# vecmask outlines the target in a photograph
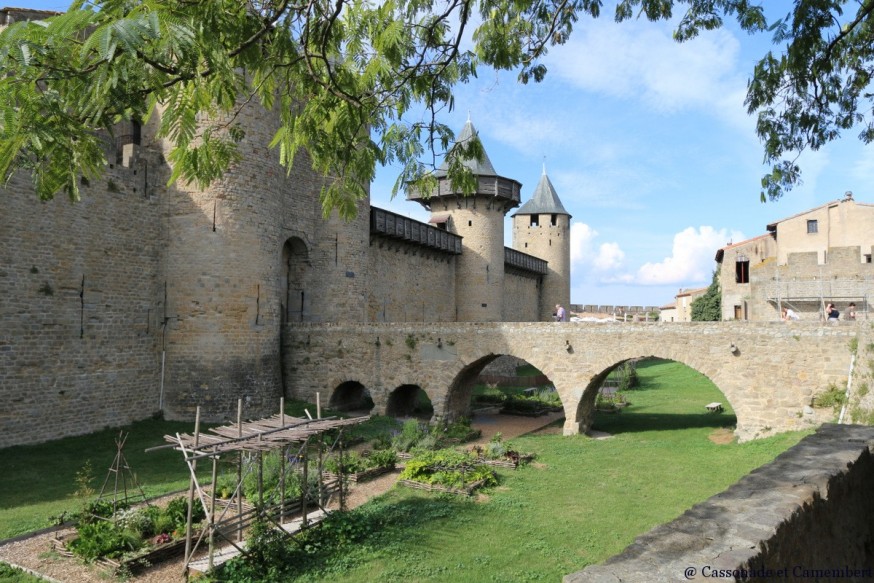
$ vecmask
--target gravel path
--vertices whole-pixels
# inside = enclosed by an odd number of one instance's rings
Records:
[[[75,559],[62,556],[53,550],[52,538],[70,536],[75,532],[72,528],[45,534],[0,546],[0,560],[29,570],[54,581],[66,583],[105,583],[114,578],[107,569],[92,565],[86,565]],[[472,427],[482,430],[482,437],[468,445],[487,443],[495,433],[501,432],[505,440],[539,430],[550,433],[561,433],[561,427],[545,427],[563,416],[560,412],[540,417],[520,417],[504,415],[478,415],[472,422]],[[347,503],[349,508],[353,508],[390,489],[397,481],[398,471],[352,487]],[[174,583],[185,581],[182,571],[182,558],[157,565],[128,580],[134,583]]]

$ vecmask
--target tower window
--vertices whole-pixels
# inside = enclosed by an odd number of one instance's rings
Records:
[[[530,215],[530,225],[528,226],[534,227],[538,227],[539,225],[538,218],[539,220],[539,215]]]
[[[814,234],[818,232],[818,221],[816,220],[808,220],[807,223],[807,233],[810,234]]]
[[[557,224],[557,214],[551,214],[551,224],[552,226],[556,226]]]
[[[472,225],[472,220],[469,220],[468,222],[468,226],[471,227]]]
[[[749,283],[749,259],[743,255],[739,255],[736,262],[736,283],[744,284]]]

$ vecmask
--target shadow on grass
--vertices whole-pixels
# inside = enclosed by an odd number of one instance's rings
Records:
[[[251,541],[249,547],[253,552],[249,560],[237,559],[226,564],[216,573],[218,581],[283,579],[292,580],[302,577],[319,578],[329,577],[333,573],[341,573],[373,559],[377,555],[389,555],[409,544],[409,534],[420,528],[434,528],[435,521],[450,518],[457,518],[462,514],[476,511],[475,505],[453,496],[426,496],[397,489],[349,512],[331,514],[320,526],[299,534],[293,542],[274,531],[261,538]]]
[[[117,453],[115,441],[121,431],[128,433],[123,455],[142,486],[161,488],[162,484],[187,484],[188,472],[181,454],[168,448],[146,454],[145,449],[164,444],[163,435],[168,434],[193,432],[193,423],[150,420],[136,422],[121,428],[107,429],[86,435],[66,438],[35,445],[10,447],[0,450],[0,464],[4,469],[0,474],[0,508],[12,508],[25,505],[69,499],[77,489],[76,477],[88,461],[91,467],[91,486],[99,493]]]
[[[621,412],[616,414],[597,413],[593,425],[593,429],[613,434],[655,431],[668,431],[698,428],[734,428],[738,422],[735,414],[725,413],[706,413],[698,414],[666,413],[645,413]]]

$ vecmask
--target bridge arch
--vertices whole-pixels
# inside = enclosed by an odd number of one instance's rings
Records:
[[[424,409],[431,408],[433,413],[430,398],[425,390],[419,384],[402,384],[395,389],[389,394],[385,407],[385,414],[389,416],[398,417],[408,417],[420,415],[429,412]],[[427,407],[424,405],[427,401]]]
[[[373,410],[374,403],[367,388],[360,382],[355,380],[350,380],[341,383],[335,387],[331,394],[328,405],[332,409],[339,411],[348,411]]]
[[[675,363],[694,371],[704,377],[711,382],[721,395],[717,400],[725,407],[734,410],[734,405],[731,400],[719,386],[707,375],[683,362],[676,359],[663,358],[656,356],[648,356],[621,360],[593,377],[592,381],[586,389],[577,407],[577,419],[581,419],[587,415],[585,425],[591,429],[596,407],[596,402],[600,388],[609,375],[626,363],[636,360],[640,363],[648,363],[652,364],[663,363]],[[701,407],[699,413],[706,414],[705,407],[710,401],[700,403]],[[665,391],[665,395],[669,397],[670,389]],[[633,396],[625,395],[634,400]]]
[[[529,364],[539,370],[553,383],[553,378],[535,362],[525,355],[514,352],[503,352],[501,353],[489,353],[481,356],[472,362],[462,367],[455,375],[449,386],[444,409],[441,416],[445,419],[451,421],[460,417],[468,417],[471,413],[471,404],[473,392],[477,380],[485,367],[501,356],[512,356]]]
[[[735,402],[744,400],[740,396],[742,385],[738,385],[738,378],[733,379],[724,366],[714,365],[713,361],[707,361],[691,347],[679,355],[677,350],[666,350],[652,346],[648,350],[618,351],[614,354],[605,353],[600,361],[593,363],[596,371],[582,389],[580,399],[568,411],[568,403],[565,403],[565,411],[572,414],[566,416],[565,433],[588,433],[592,428],[598,392],[604,381],[610,373],[631,360],[659,359],[676,362],[692,369],[706,377],[722,394],[726,402],[734,410],[740,425],[741,415]],[[708,403],[702,403],[702,408]]]

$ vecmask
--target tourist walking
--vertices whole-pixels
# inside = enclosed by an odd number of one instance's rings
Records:
[[[836,323],[839,318],[839,311],[835,307],[833,303],[829,303],[827,306],[825,311],[827,320],[830,323]]]
[[[557,322],[567,322],[568,320],[567,313],[564,307],[560,304],[556,304],[554,317]]]

